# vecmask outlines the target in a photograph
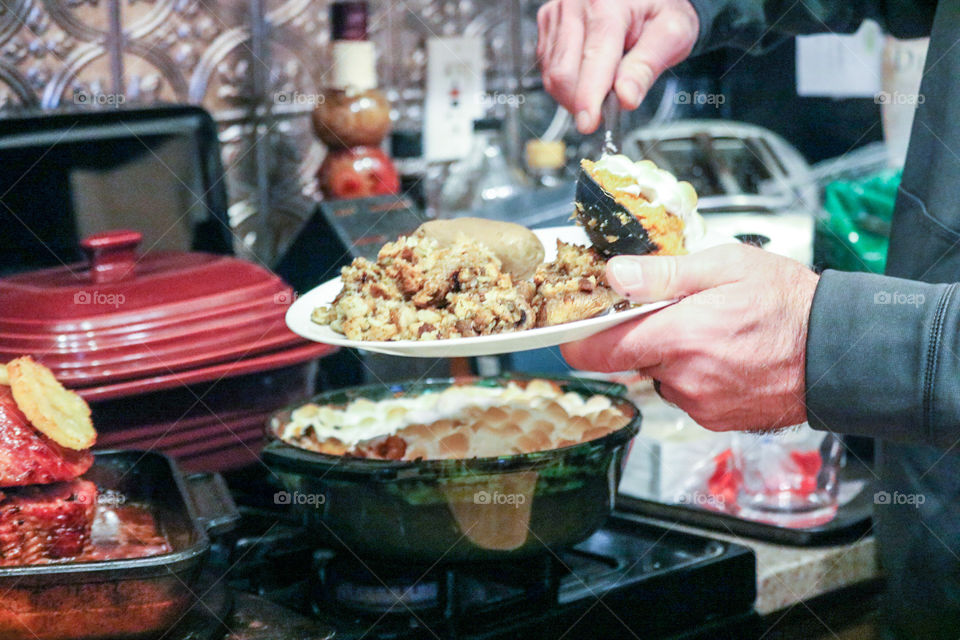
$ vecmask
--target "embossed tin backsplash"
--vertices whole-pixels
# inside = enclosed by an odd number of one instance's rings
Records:
[[[315,198],[313,176],[325,152],[314,138],[309,123],[312,97],[323,84],[328,65],[328,0],[0,0],[0,108],[55,107],[76,104],[108,109],[120,104],[167,102],[201,104],[219,122],[231,217],[239,250],[253,251],[268,263],[311,210]],[[394,117],[410,121],[420,120],[424,85],[425,40],[434,35],[478,35],[486,40],[487,91],[510,91],[519,80],[526,86],[536,83],[534,0],[372,0],[369,30],[379,49],[378,76],[395,107]],[[516,23],[522,37],[510,38]]]

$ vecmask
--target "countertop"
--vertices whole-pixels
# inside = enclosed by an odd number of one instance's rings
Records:
[[[867,534],[851,543],[824,547],[797,547],[773,544],[734,534],[657,521],[660,526],[743,545],[753,549],[757,563],[757,597],[755,608],[760,615],[767,615],[819,596],[880,578],[880,570],[874,536]]]

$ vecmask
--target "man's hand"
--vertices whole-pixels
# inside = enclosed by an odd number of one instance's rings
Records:
[[[589,134],[598,127],[601,104],[607,93],[614,88],[624,109],[636,109],[654,82],[666,69],[684,60],[693,48],[699,33],[699,19],[689,0],[549,0],[538,12],[538,42],[537,51],[546,90],[575,116],[578,131]]]
[[[810,308],[819,277],[801,263],[752,247],[731,244],[680,257],[619,256],[608,261],[606,274],[612,286],[634,303],[683,298],[675,304],[562,348],[565,359],[576,368],[600,371],[637,370],[659,381],[661,395],[688,413],[699,424],[713,430],[771,429],[805,422],[805,348]]]

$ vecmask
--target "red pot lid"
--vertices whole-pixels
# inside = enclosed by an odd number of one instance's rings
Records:
[[[81,244],[88,255],[88,263],[19,274],[0,281],[0,362],[29,353],[52,369],[65,383],[75,387],[109,384],[139,378],[162,376],[224,362],[233,362],[288,348],[303,349],[305,342],[285,327],[284,315],[293,298],[293,292],[280,278],[258,265],[234,257],[191,252],[152,252],[137,254],[142,235],[134,231],[113,231],[87,237]],[[329,352],[318,345],[318,354]]]

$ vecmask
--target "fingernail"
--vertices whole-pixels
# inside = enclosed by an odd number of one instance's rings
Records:
[[[576,116],[576,128],[582,133],[588,133],[592,123],[592,118],[588,111],[582,109]]]
[[[625,78],[618,81],[616,85],[616,91],[621,100],[627,103],[630,108],[636,108],[639,104],[641,100],[640,85],[633,80]]]
[[[611,285],[615,290],[629,298],[636,294],[643,284],[643,270],[641,264],[636,260],[629,257],[615,257],[609,261],[609,266]]]

